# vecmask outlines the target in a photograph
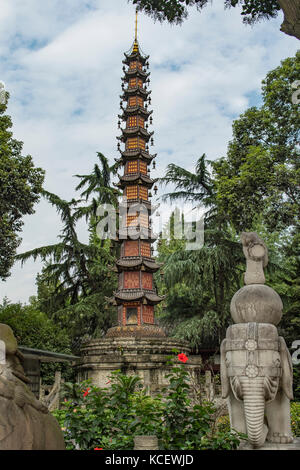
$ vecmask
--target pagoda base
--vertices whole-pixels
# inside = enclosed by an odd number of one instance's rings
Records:
[[[175,356],[174,349],[181,353],[185,353],[188,357],[185,367],[191,372],[196,382],[200,381],[201,361],[201,356],[189,356],[191,349],[187,342],[178,340],[174,338],[160,337],[143,337],[138,334],[135,336],[126,336],[121,337],[115,335],[115,333],[128,332],[128,330],[123,330],[124,327],[117,327],[109,329],[109,334],[105,338],[93,340],[81,348],[81,360],[76,364],[77,376],[79,381],[91,379],[94,386],[107,387],[110,381],[110,377],[112,372],[119,369],[126,375],[137,375],[141,377],[144,386],[149,394],[154,395],[160,392],[162,388],[168,384],[168,380],[165,376],[169,373],[172,366],[168,363],[170,355]]]
[[[145,337],[166,337],[165,333],[163,329],[156,325],[130,325],[125,326],[118,326],[110,328],[107,332],[105,336],[106,338],[119,337],[117,338],[126,337],[136,337],[140,338]]]

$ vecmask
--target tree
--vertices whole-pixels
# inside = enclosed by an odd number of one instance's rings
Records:
[[[56,324],[53,320],[49,319],[45,313],[41,312],[35,299],[31,297],[29,305],[24,305],[20,303],[11,303],[5,298],[0,306],[0,322],[9,325],[12,329],[19,345],[25,346],[31,348],[46,350],[60,353],[71,354],[70,336],[67,330]],[[68,363],[55,364],[41,363],[41,373],[44,383],[48,383],[52,384],[54,379],[55,370],[61,370],[66,379],[70,379],[73,374],[72,369]]]
[[[167,288],[168,295],[165,310],[161,316],[161,320],[168,325],[173,335],[186,340],[195,348],[210,346],[218,347],[230,322],[229,304],[233,295],[241,286],[241,281],[243,254],[236,236],[230,238],[229,231],[207,230],[205,234],[205,244],[201,249],[190,251],[183,249],[159,259],[165,259],[164,273],[164,282]]]
[[[78,201],[74,200],[67,202],[52,193],[43,190],[43,194],[57,209],[64,225],[58,243],[33,249],[15,257],[23,263],[31,257],[35,260],[39,257],[46,263],[43,269],[43,278],[39,277],[39,290],[44,286],[43,292],[48,289],[48,297],[43,297],[43,307],[53,320],[65,328],[69,328],[69,333],[72,339],[72,347],[78,349],[81,340],[85,334],[89,335],[94,333],[97,327],[109,327],[111,319],[105,314],[106,296],[111,294],[114,283],[112,281],[113,275],[110,271],[109,266],[113,261],[109,251],[109,245],[105,245],[105,241],[100,245],[82,243],[78,238],[76,227],[77,218],[76,209]]]
[[[286,338],[289,349],[295,340],[299,340],[300,326],[298,315],[300,294],[299,284],[300,274],[299,268],[300,242],[299,233],[300,193],[299,133],[300,125],[299,110],[292,97],[294,91],[291,85],[299,77],[300,57],[299,51],[294,58],[285,59],[280,66],[268,73],[262,88],[263,105],[259,108],[250,108],[233,123],[233,138],[228,147],[227,155],[219,160],[206,162],[203,155],[198,161],[194,173],[170,164],[163,182],[175,184],[175,192],[165,195],[173,200],[181,198],[201,203],[208,209],[205,226],[205,246],[201,249],[190,253],[183,249],[175,250],[173,241],[161,243],[163,249],[161,259],[165,264],[164,282],[168,288],[167,305],[161,319],[175,323],[172,333],[199,345],[199,339],[217,343],[229,321],[229,303],[234,293],[242,284],[241,272],[245,272],[245,261],[237,235],[242,231],[255,231],[267,244],[269,251],[269,262],[266,272],[266,282],[280,294],[284,305],[282,320],[279,325],[279,332]],[[295,396],[299,397],[299,373],[295,367],[294,385]],[[212,167],[212,172],[208,171],[207,163]]]
[[[298,0],[266,0],[224,0],[224,4],[225,8],[229,8],[241,6],[241,15],[245,24],[252,24],[260,20],[275,18],[281,9],[285,15],[284,22],[281,27],[281,31],[300,39],[300,1]],[[130,0],[133,4],[137,5],[137,8],[149,15],[156,20],[162,21],[166,20],[171,23],[180,24],[188,17],[188,11],[187,7],[195,6],[200,12],[212,0]]]
[[[100,165],[95,164],[92,173],[85,175],[75,175],[76,177],[81,179],[80,183],[77,185],[76,190],[83,190],[80,196],[86,200],[87,202],[91,196],[93,196],[89,205],[84,207],[80,207],[77,212],[77,216],[80,218],[85,215],[86,219],[90,218],[90,224],[93,220],[95,225],[97,221],[95,220],[98,206],[101,204],[110,204],[117,208],[119,191],[111,187],[111,175],[116,174],[119,163],[110,166],[106,157],[102,153],[98,152],[97,155]]]
[[[217,195],[218,211],[229,218],[237,231],[250,230],[257,218],[263,217],[263,221],[271,231],[284,229],[290,226],[299,228],[300,200],[300,169],[299,136],[300,122],[299,105],[293,103],[292,95],[294,91],[291,85],[299,77],[300,69],[300,51],[294,57],[283,60],[280,66],[268,73],[262,87],[263,104],[260,108],[252,107],[239,117],[233,124],[233,138],[228,147],[227,157],[212,162]]]
[[[13,138],[13,133],[9,130],[12,126],[12,122],[10,117],[4,114],[8,105],[0,103],[0,279],[5,280],[10,274],[10,270],[13,264],[16,250],[22,239],[17,235],[21,232],[23,224],[22,218],[26,215],[34,213],[34,205],[39,199],[44,179],[44,171],[40,168],[35,168],[31,156],[21,156],[23,143]]]
[[[29,258],[37,259],[39,256],[45,264],[42,272],[37,279],[39,308],[46,312],[55,322],[68,329],[72,342],[73,351],[78,351],[83,340],[95,335],[102,336],[112,324],[116,313],[110,305],[108,301],[116,284],[116,277],[110,268],[115,259],[115,252],[111,240],[104,240],[99,238],[96,233],[96,226],[97,222],[96,211],[100,202],[117,204],[117,198],[115,190],[111,188],[110,180],[113,169],[108,166],[107,159],[99,153],[101,168],[96,164],[91,175],[76,175],[82,179],[76,190],[85,189],[81,195],[87,201],[87,206],[80,206],[83,200],[73,199],[69,201],[62,200],[59,196],[44,190],[43,195],[57,210],[62,220],[63,226],[58,243],[33,249],[16,257],[24,263]],[[77,232],[77,221],[84,216],[89,222],[88,228],[90,233],[89,243],[85,244],[79,240]]]
[[[195,347],[213,345],[217,347],[223,337],[230,320],[229,311],[230,300],[235,291],[240,287],[242,254],[237,235],[230,228],[229,221],[224,217],[220,217],[217,210],[215,185],[209,170],[210,162],[205,161],[205,153],[197,161],[194,172],[190,172],[174,164],[168,164],[166,176],[159,181],[166,184],[175,184],[175,192],[164,194],[163,199],[191,201],[196,204],[204,206],[207,210],[204,223],[205,233],[205,242],[202,248],[190,251],[185,249],[185,242],[175,252],[173,248],[176,244],[171,234],[170,241],[166,242],[161,241],[159,245],[160,261],[164,261],[164,283],[168,290],[167,305],[165,312],[161,315],[161,319],[168,324],[173,323],[172,333],[181,338],[187,340]]]
[[[44,313],[39,310],[34,297],[28,306],[21,303],[11,303],[5,298],[0,306],[0,322],[9,325],[12,329],[19,345],[21,345],[32,348],[42,349],[69,354],[71,353],[69,336],[66,330],[57,325]]]

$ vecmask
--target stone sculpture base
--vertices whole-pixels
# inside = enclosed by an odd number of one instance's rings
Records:
[[[81,359],[76,365],[76,369],[78,373],[78,380],[92,379],[93,384],[99,387],[108,387],[109,377],[113,371],[119,369],[124,373],[131,375],[139,375],[141,378],[145,387],[150,394],[158,393],[162,387],[169,383],[165,376],[170,370],[170,365],[167,365],[168,356],[174,356],[174,349],[176,349],[181,353],[185,353],[189,358],[186,364],[187,367],[192,373],[198,383],[199,379],[201,366],[201,356],[188,356],[191,349],[186,342],[172,338],[160,337],[147,338],[146,337],[112,337],[93,340],[83,347],[81,351]]]
[[[245,442],[241,443],[238,450],[273,450],[271,451],[278,450],[300,450],[300,438],[298,437],[299,438],[294,438],[294,442],[288,444],[284,444],[269,442],[265,442],[263,446],[259,448],[253,449],[249,442]]]

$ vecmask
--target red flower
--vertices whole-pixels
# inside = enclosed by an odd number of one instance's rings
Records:
[[[186,363],[188,359],[188,358],[184,353],[181,353],[179,354],[178,355],[179,362],[180,361],[184,363]]]
[[[94,448],[94,450],[103,450],[103,448],[99,448],[98,447]]]
[[[83,397],[85,397],[89,394],[90,388],[87,388],[84,392]]]
[[[105,383],[107,384],[111,383],[111,381],[110,379],[108,382]]]

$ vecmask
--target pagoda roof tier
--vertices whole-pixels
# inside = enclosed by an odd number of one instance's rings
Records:
[[[145,108],[138,105],[136,106],[128,106],[125,108],[123,108],[123,113],[122,115],[118,115],[119,118],[125,120],[130,116],[139,114],[141,115],[147,120],[149,116],[153,113],[153,110],[149,111]]]
[[[155,291],[150,291],[142,289],[123,289],[116,292],[114,292],[115,299],[118,305],[122,304],[125,301],[131,301],[142,300],[142,302],[145,298],[147,304],[152,304],[152,305],[160,303],[164,298],[165,297],[159,296],[157,295]]]
[[[119,272],[121,271],[140,268],[142,270],[148,271],[155,272],[162,266],[162,263],[156,263],[154,259],[150,258],[147,258],[140,256],[136,257],[123,257],[119,259],[116,263]]]
[[[134,116],[138,115],[142,116],[146,121],[153,112],[153,110],[149,111],[142,107],[138,106],[133,106],[135,107],[130,107],[124,108],[124,111],[122,115],[118,115],[118,118],[124,120],[122,121],[126,121],[127,120],[129,116],[136,115]]]
[[[132,159],[143,159],[149,163],[155,158],[156,158],[157,154],[150,155],[149,153],[141,149],[137,149],[139,150],[126,150],[122,152],[121,153],[121,158],[117,160],[120,161],[125,161],[125,162]]]
[[[120,208],[124,204],[124,207],[129,207],[136,205],[140,207],[142,205],[143,205],[150,211],[152,210],[152,206],[151,201],[147,200],[147,201],[140,198],[138,199],[127,199],[125,203],[125,200],[123,204],[122,200],[120,203]]]
[[[152,231],[151,229],[147,228],[141,226],[141,227],[134,226],[134,227],[131,226],[129,227],[120,228],[117,232],[117,237],[119,238],[115,239],[119,242],[122,242],[128,240],[135,240],[139,239],[148,241],[152,243],[152,242],[156,241],[157,237]]]
[[[155,182],[155,180],[153,180],[147,176],[141,173],[137,173],[135,174],[131,174],[120,176],[120,180],[117,184],[118,187],[123,188],[132,183],[135,184],[142,184],[146,186],[150,189],[153,185]]]
[[[125,53],[124,52],[125,59],[123,59],[122,63],[126,65],[130,65],[128,64],[133,60],[138,60],[144,65],[148,59],[149,59],[150,55],[146,56],[143,56],[138,50],[137,52]]]
[[[150,138],[154,133],[154,131],[150,132],[148,132],[145,128],[138,126],[134,126],[136,127],[130,127],[122,129],[121,130],[123,135],[121,136],[117,136],[117,139],[123,142],[126,142],[127,137],[135,137],[139,136],[144,138],[146,142],[148,142]]]
[[[123,90],[123,94],[121,96],[120,94],[120,99],[125,100],[123,101],[128,100],[129,97],[133,95],[135,95],[133,96],[139,95],[143,97],[143,99],[146,99],[152,92],[151,90],[147,90],[138,86],[134,86],[136,87],[131,87]]]
[[[126,202],[126,207],[138,205],[139,206],[143,205],[148,209],[146,210],[150,211],[152,210],[152,206],[151,201],[143,201],[145,200],[140,198],[138,199],[127,199]],[[122,202],[121,201],[120,204],[120,208],[122,204]]]
[[[124,77],[123,77],[125,81],[129,81],[130,78],[139,77],[146,80],[150,75],[151,74],[150,72],[146,72],[138,68],[134,68],[136,69],[131,69],[125,70],[124,75]]]

